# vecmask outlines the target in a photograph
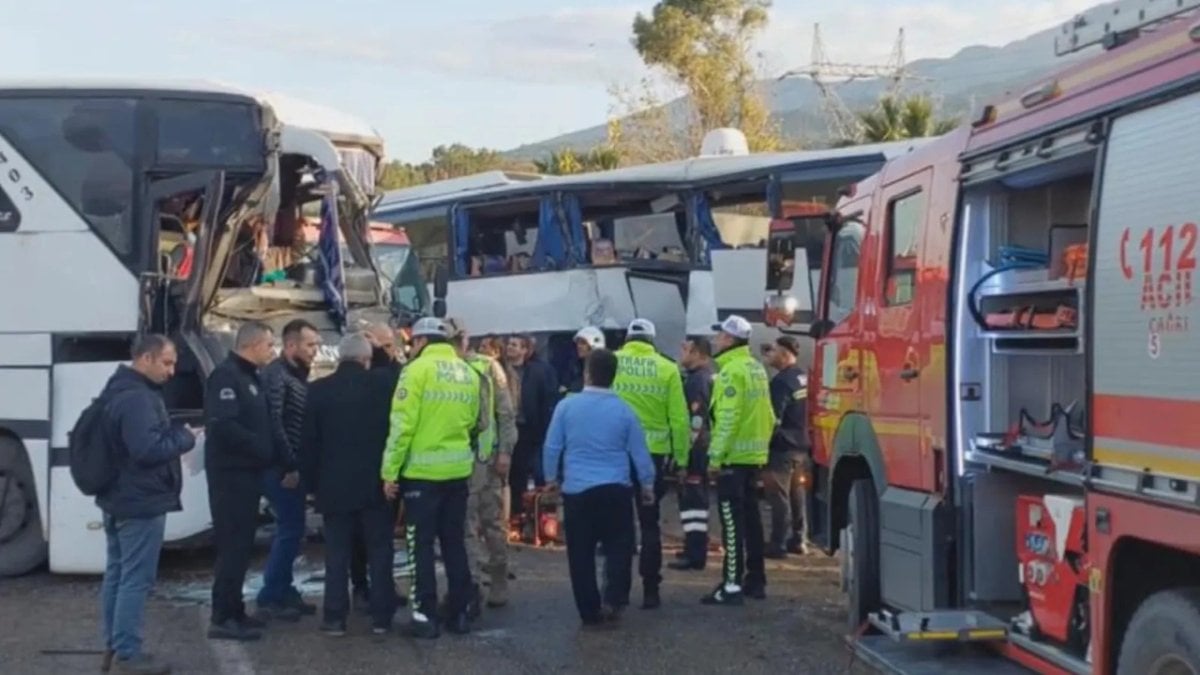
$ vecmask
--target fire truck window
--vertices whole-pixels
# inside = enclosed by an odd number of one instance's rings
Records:
[[[862,243],[865,233],[865,227],[858,220],[848,220],[843,224],[834,237],[829,274],[829,290],[827,300],[826,318],[836,324],[840,323],[854,311],[856,305],[859,264]]]
[[[885,281],[885,303],[889,306],[907,305],[913,301],[916,276],[918,247],[921,217],[924,211],[925,194],[918,192],[892,201],[888,208],[888,244],[887,273]]]

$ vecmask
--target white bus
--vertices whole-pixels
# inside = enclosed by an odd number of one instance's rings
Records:
[[[47,562],[54,573],[100,573],[104,567],[105,549],[100,510],[75,488],[68,469],[67,436],[83,407],[97,394],[118,364],[127,361],[131,339],[141,331],[166,332],[180,347],[178,374],[164,392],[171,415],[196,422],[202,417],[202,389],[206,375],[225,355],[240,322],[258,318],[278,328],[293,318],[306,317],[331,339],[350,321],[387,318],[383,284],[372,263],[365,231],[370,202],[365,190],[344,170],[328,129],[299,120],[281,120],[265,98],[220,85],[129,82],[0,82],[0,576],[23,574]],[[335,219],[350,258],[342,262],[345,291],[335,313],[318,284],[320,262],[315,252],[303,250],[302,207],[322,198],[337,207],[328,209],[332,229]],[[184,457],[183,511],[168,516],[166,538],[171,544],[193,541],[211,528],[201,446]],[[271,281],[263,282],[264,251],[289,249],[294,252]]]

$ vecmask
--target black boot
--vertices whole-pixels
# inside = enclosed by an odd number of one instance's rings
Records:
[[[739,606],[744,604],[744,597],[741,591],[732,592],[726,591],[723,584],[716,587],[710,594],[704,596],[701,600],[701,604],[711,605]]]
[[[208,639],[215,640],[252,641],[260,639],[262,635],[259,630],[250,628],[235,620],[230,619],[223,622],[210,624],[207,635]]]
[[[440,637],[440,631],[437,623],[432,621],[421,621],[413,620],[410,625],[407,633],[412,637],[420,639],[435,639]]]
[[[658,609],[661,605],[661,600],[658,587],[657,585],[653,586],[645,586],[644,591],[642,609]]]

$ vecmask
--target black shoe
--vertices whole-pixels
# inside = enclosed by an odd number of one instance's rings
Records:
[[[623,607],[616,605],[608,605],[606,604],[602,606],[601,615],[602,620],[609,623],[614,623],[619,621],[622,615]]]
[[[286,597],[283,606],[297,610],[301,616],[311,616],[316,614],[317,610],[316,605],[306,602],[298,592],[293,592]]]
[[[716,605],[739,606],[744,604],[744,597],[742,591],[732,592],[727,592],[722,584],[709,594],[702,597],[701,603],[705,605]]]
[[[809,554],[809,547],[806,541],[797,538],[789,541],[787,545],[787,551],[792,554],[804,556]]]
[[[743,586],[742,590],[742,594],[747,597],[757,600],[765,600],[766,598],[765,584],[748,584]]]
[[[661,605],[661,600],[659,592],[657,588],[646,588],[644,591],[642,609],[650,610],[659,608]]]
[[[776,560],[782,560],[788,557],[787,551],[781,546],[775,546],[773,545],[768,547],[764,553],[764,558]]]
[[[302,615],[302,610],[297,607],[280,604],[267,604],[265,605],[259,605],[257,614],[264,619],[291,622],[295,622],[299,621]]]
[[[696,563],[685,558],[682,558],[668,563],[667,567],[672,570],[681,571],[703,571],[706,566],[705,562]]]
[[[328,636],[335,637],[343,637],[346,633],[346,624],[342,621],[324,621],[320,627],[320,632]]]
[[[207,635],[208,639],[217,640],[250,641],[259,640],[262,635],[259,630],[253,629],[238,621],[232,620],[227,620],[219,624],[210,624]]]
[[[250,630],[261,630],[267,628],[267,622],[261,618],[244,615],[236,620],[243,627]]]
[[[365,614],[369,612],[370,597],[368,588],[364,587],[354,587],[352,594],[352,601],[354,609],[359,613]]]
[[[458,614],[446,623],[446,629],[453,634],[462,635],[468,634],[471,629],[471,619],[467,612],[463,611]]]
[[[429,621],[419,621],[413,620],[408,629],[408,634],[412,637],[420,639],[435,639],[440,637],[440,631],[436,623]]]
[[[171,665],[160,661],[147,654],[143,654],[130,659],[124,659],[116,658],[113,662],[113,667],[117,673],[133,675],[169,675],[172,671]]]

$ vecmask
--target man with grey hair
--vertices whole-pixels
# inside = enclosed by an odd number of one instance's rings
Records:
[[[301,449],[301,481],[316,498],[316,509],[323,514],[326,549],[325,587],[322,632],[335,636],[345,635],[349,606],[348,579],[356,530],[361,533],[366,543],[369,578],[369,606],[373,632],[380,635],[390,630],[397,603],[392,575],[392,531],[393,511],[384,496],[379,471],[389,427],[392,386],[384,379],[369,377],[373,347],[364,334],[356,333],[345,336],[339,344],[340,363],[334,373],[310,384]]]
[[[206,437],[205,459],[214,542],[217,554],[212,592],[213,604],[209,639],[258,640],[263,622],[246,614],[241,592],[252,554],[262,483],[261,474],[274,460],[273,428],[260,372],[274,357],[274,337],[271,328],[259,322],[247,322],[238,329],[233,352],[213,370],[206,383],[205,399]]]

